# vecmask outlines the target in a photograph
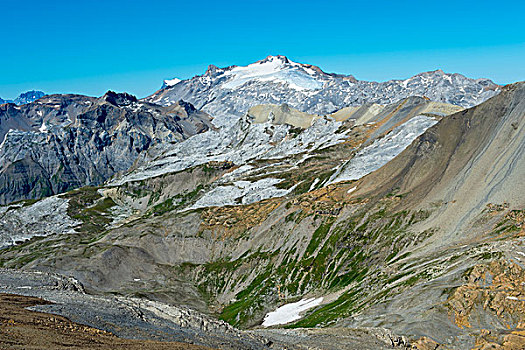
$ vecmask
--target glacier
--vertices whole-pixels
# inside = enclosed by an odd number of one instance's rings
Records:
[[[277,57],[273,56],[263,61],[254,63],[244,67],[235,67],[223,74],[230,79],[221,86],[226,89],[234,89],[239,87],[252,80],[280,82],[287,83],[290,88],[297,90],[312,90],[321,89],[323,84],[302,69],[300,65],[290,61],[286,62]]]

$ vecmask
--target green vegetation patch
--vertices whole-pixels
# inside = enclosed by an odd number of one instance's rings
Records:
[[[106,226],[113,221],[110,209],[116,205],[112,198],[104,197],[98,192],[99,188],[97,187],[84,187],[64,194],[63,197],[69,199],[68,215],[73,218],[82,222],[81,226],[77,230],[78,232],[99,233],[105,230]]]
[[[286,326],[285,328],[304,328],[315,327],[321,325],[326,325],[335,320],[340,318],[347,317],[357,310],[357,302],[359,298],[359,291],[356,289],[346,292],[336,300],[321,307],[310,313],[299,321],[291,325]]]
[[[182,208],[196,198],[197,196],[204,187],[204,185],[200,184],[194,190],[184,193],[175,195],[174,197],[170,198],[163,202],[154,206],[148,211],[147,216],[153,215],[155,216],[159,216],[165,213]]]

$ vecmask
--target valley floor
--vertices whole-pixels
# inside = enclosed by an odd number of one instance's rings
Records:
[[[172,349],[275,350],[303,350],[312,349],[329,350],[348,349],[353,350],[428,349],[424,347],[413,347],[406,338],[397,336],[384,328],[278,329],[258,329],[243,331],[234,328],[227,324],[192,310],[135,298],[90,295],[84,292],[82,286],[76,280],[56,274],[34,271],[0,269],[0,349]]]

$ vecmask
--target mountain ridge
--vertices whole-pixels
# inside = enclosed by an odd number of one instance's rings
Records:
[[[232,66],[221,68],[211,65],[204,74],[180,81],[176,84],[159,90],[143,100],[164,105],[168,105],[181,99],[188,101],[214,116],[216,125],[230,125],[252,107],[261,104],[287,104],[296,109],[310,114],[325,115],[345,107],[362,105],[366,103],[388,104],[413,95],[430,98],[431,100],[469,107],[480,103],[499,92],[500,86],[487,79],[470,79],[458,73],[450,74],[437,70],[418,74],[405,80],[391,80],[384,82],[371,82],[355,79],[352,75],[347,76],[327,73],[312,65],[297,63],[281,56],[268,56],[267,58],[245,66]]]

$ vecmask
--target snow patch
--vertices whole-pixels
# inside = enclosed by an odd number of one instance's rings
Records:
[[[180,80],[182,79],[174,78],[172,79],[170,79],[164,80],[164,87],[170,87],[175,85],[182,81]]]
[[[320,180],[319,178],[316,178],[311,185],[308,191],[308,192],[312,191]]]
[[[320,305],[323,300],[323,297],[317,298],[303,299],[297,302],[284,305],[278,308],[274,311],[270,312],[266,315],[262,324],[263,327],[268,327],[276,325],[285,324],[292,322],[301,318],[301,313],[316,306]]]
[[[203,207],[220,206],[244,204],[249,204],[271,198],[284,196],[290,192],[293,188],[289,189],[280,189],[275,187],[274,185],[282,181],[281,179],[266,178],[254,182],[246,181],[237,181],[229,186],[218,186],[208,192],[195,203],[190,209],[203,208]]]
[[[39,129],[40,132],[43,133],[47,133],[48,131],[48,129],[45,123],[46,122],[42,122],[42,124],[40,128]]]
[[[9,246],[14,244],[18,241],[24,241],[29,239],[34,236],[47,236],[52,234],[73,233],[74,229],[80,222],[75,221],[68,216],[67,211],[69,204],[69,200],[57,196],[53,196],[41,200],[31,205],[25,206],[22,204],[11,205],[0,207],[0,248]]]

